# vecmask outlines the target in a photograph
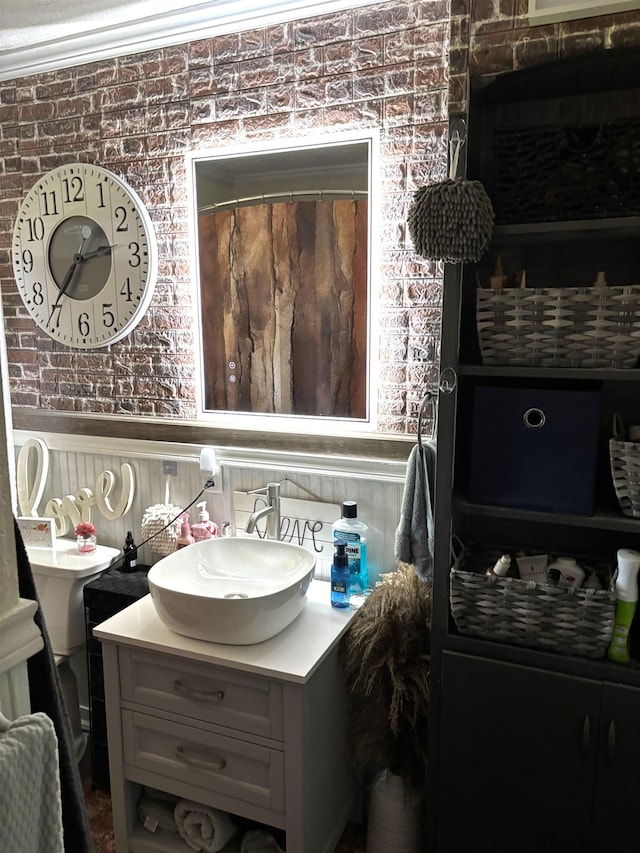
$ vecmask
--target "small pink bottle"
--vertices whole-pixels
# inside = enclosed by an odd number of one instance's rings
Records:
[[[176,550],[178,550],[189,545],[193,544],[195,540],[191,533],[189,518],[186,514],[181,517],[181,527],[179,535],[176,542]]]

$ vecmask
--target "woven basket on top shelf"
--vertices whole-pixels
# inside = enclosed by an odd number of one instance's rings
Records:
[[[605,655],[611,639],[615,613],[615,595],[609,586],[608,590],[578,589],[564,589],[513,578],[484,574],[486,567],[493,565],[504,549],[489,547],[469,546],[463,550],[450,572],[450,601],[453,618],[460,633],[482,638],[560,653],[566,655],[579,655],[591,658],[600,658]],[[605,576],[610,577],[607,566]],[[599,575],[604,567],[599,566]]]
[[[599,368],[632,368],[636,366],[640,352],[640,285],[618,287],[477,289],[476,320],[482,360],[485,365]]]

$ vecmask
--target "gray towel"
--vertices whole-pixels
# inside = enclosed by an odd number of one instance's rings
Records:
[[[0,849],[5,853],[24,853],[29,850],[41,853],[64,853],[60,780],[58,758],[58,744],[53,723],[43,712],[17,718],[0,738]]]
[[[403,495],[400,520],[396,531],[394,552],[397,560],[413,565],[416,574],[422,580],[431,582],[433,569],[433,547],[434,539],[433,498],[435,475],[436,446],[434,442],[423,440],[421,444],[414,446],[407,462],[405,485]]]

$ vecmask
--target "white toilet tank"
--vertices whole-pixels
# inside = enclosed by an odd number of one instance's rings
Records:
[[[115,548],[98,545],[95,551],[88,554],[78,554],[76,541],[62,538],[55,540],[53,548],[30,545],[26,546],[28,556],[51,642],[53,653],[68,656],[82,648],[86,641],[83,596],[83,587],[111,565],[121,552]]]

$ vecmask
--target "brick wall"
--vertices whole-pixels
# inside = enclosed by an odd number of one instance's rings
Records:
[[[451,49],[449,107],[451,113],[464,112],[468,103],[468,78],[491,74],[497,74],[533,66],[564,57],[606,49],[640,46],[640,11],[628,12],[535,26],[530,26],[527,14],[528,0],[451,0]]]
[[[374,271],[374,293],[381,307],[379,329],[374,331],[373,344],[380,349],[380,391],[377,407],[383,432],[402,432],[414,422],[426,383],[436,382],[440,316],[441,268],[415,258],[404,226],[413,191],[426,181],[442,177],[446,168],[448,9],[445,0],[396,0],[349,11],[231,34],[0,84],[0,270],[13,405],[90,413],[196,417],[196,363],[193,327],[194,272],[190,266],[185,153],[192,150],[236,145],[240,142],[307,135],[332,129],[379,128],[381,141],[378,208],[382,233],[381,267]],[[138,327],[126,339],[110,347],[89,352],[72,351],[52,341],[33,324],[23,308],[12,278],[9,250],[12,224],[21,198],[45,170],[75,160],[96,162],[123,176],[142,197],[150,212],[159,240],[159,275],[152,305]]]
[[[194,273],[190,266],[185,151],[281,137],[296,137],[333,128],[379,127],[381,139],[378,209],[382,229],[380,267],[374,270],[373,292],[381,310],[372,343],[380,353],[379,392],[375,405],[383,433],[413,432],[424,387],[437,384],[440,319],[441,268],[414,255],[404,222],[413,192],[424,183],[442,178],[446,171],[447,88],[450,76],[449,108],[452,113],[465,109],[469,75],[500,73],[571,54],[640,43],[640,17],[637,12],[531,27],[527,22],[525,0],[452,0],[450,20],[446,0],[393,0],[355,10],[232,34],[0,84],[0,273],[9,359],[12,402],[19,406],[93,413],[196,417],[196,363],[193,328]],[[146,201],[157,232],[160,252],[159,278],[151,309],[130,336],[108,348],[86,353],[64,349],[38,330],[23,309],[12,278],[9,250],[12,224],[21,198],[43,171],[76,159],[96,162],[122,175]],[[450,72],[446,62],[451,28]]]

